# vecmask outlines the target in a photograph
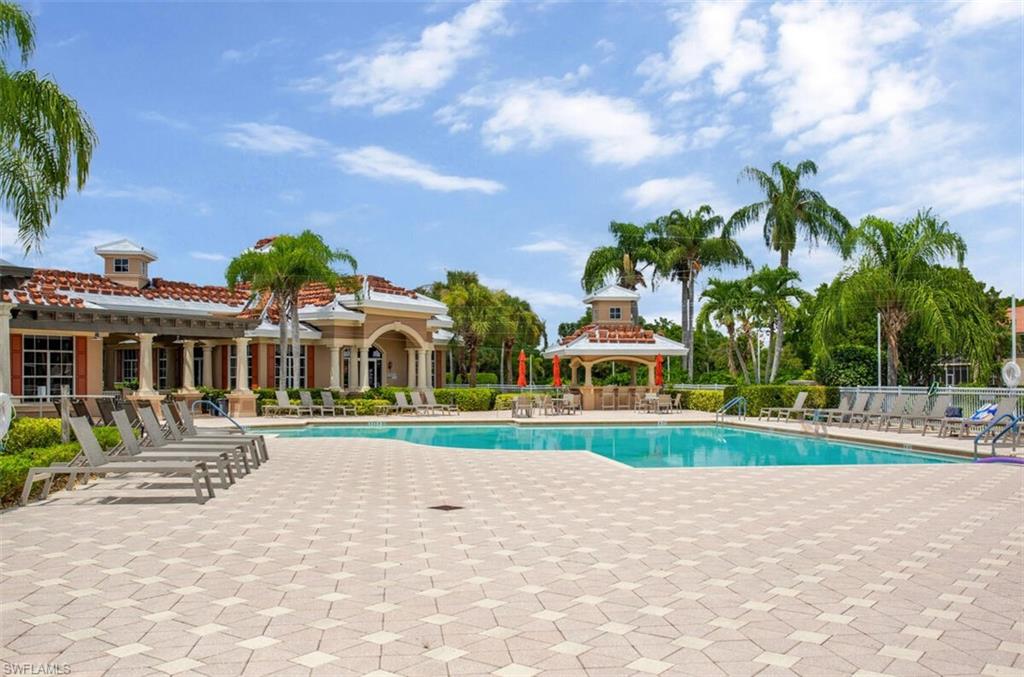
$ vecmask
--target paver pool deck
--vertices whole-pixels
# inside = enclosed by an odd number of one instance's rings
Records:
[[[179,480],[104,479],[0,515],[0,627],[5,675],[18,666],[66,666],[72,675],[535,675],[971,675],[1024,676],[1024,473],[1020,467],[963,464],[679,469],[633,469],[586,452],[479,452],[419,446],[388,440],[271,438],[271,461],[205,505],[191,504],[189,490],[166,491]]]

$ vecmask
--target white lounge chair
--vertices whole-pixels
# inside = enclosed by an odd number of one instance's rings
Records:
[[[268,461],[269,457],[264,436],[259,434],[251,434],[235,427],[211,429],[198,429],[195,425],[191,412],[187,403],[180,400],[177,404],[182,430],[186,436],[201,438],[210,438],[227,437],[231,439],[236,437],[243,439],[254,441],[259,449],[261,461]]]
[[[310,415],[318,414],[323,415],[324,413],[322,405],[318,405],[314,403],[310,392],[305,390],[299,391],[300,401],[300,407],[309,411]]]
[[[356,410],[355,406],[348,404],[341,404],[336,402],[333,397],[333,393],[328,390],[321,390],[322,402],[323,403],[321,409],[324,414],[337,415],[340,410],[341,415],[356,415]]]
[[[190,477],[197,502],[202,503],[215,496],[207,461],[169,461],[111,460],[103,451],[87,421],[81,417],[70,417],[70,423],[73,433],[81,446],[85,461],[80,465],[63,465],[55,464],[48,467],[30,468],[23,489],[20,501],[22,505],[27,503],[33,483],[41,478],[46,480],[40,498],[46,498],[51,488],[53,478],[58,475],[97,474],[133,474],[186,475]],[[204,499],[202,487],[204,483],[207,495]]]
[[[190,450],[212,452],[222,452],[232,449],[239,449],[243,454],[254,446],[241,439],[236,443],[213,441],[215,442],[203,442],[196,439],[190,440],[174,440],[173,436],[169,439],[170,431],[166,433],[157,420],[152,408],[143,408],[140,413],[145,435],[142,446],[160,450],[171,445],[180,448],[186,448]],[[248,465],[243,456],[232,455],[236,460],[236,467],[240,475],[248,470]]]
[[[420,392],[418,391],[411,391],[409,394],[411,407],[414,407],[417,414],[428,415],[432,415],[438,413],[439,410],[437,406],[433,406],[425,402]]]
[[[788,420],[793,412],[803,413],[804,409],[804,404],[808,395],[807,391],[801,391],[796,395],[792,407],[765,407],[761,409],[758,416],[758,420],[767,419],[769,420],[774,417],[781,421],[784,411]]]
[[[417,413],[417,409],[407,401],[405,392],[401,391],[397,391],[395,394],[395,404],[388,407],[388,411],[400,414],[405,413]]]
[[[442,404],[437,402],[434,391],[432,390],[426,390],[424,393],[426,404],[431,406],[443,413],[454,414],[458,414],[459,412],[457,405],[453,404]]]
[[[203,436],[198,436],[186,433],[174,415],[174,409],[166,403],[162,403],[161,408],[166,424],[164,428],[166,431],[165,440],[172,444],[187,445],[215,445],[238,450],[243,454],[241,458],[245,459],[244,452],[250,452],[255,467],[260,467],[262,459],[259,447],[260,437],[226,434]]]

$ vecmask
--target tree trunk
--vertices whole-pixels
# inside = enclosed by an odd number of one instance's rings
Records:
[[[475,387],[477,378],[477,356],[478,350],[475,342],[470,342],[467,348],[469,356],[469,369],[468,380],[470,387]]]
[[[775,339],[774,354],[772,362],[771,372],[769,382],[774,382],[777,376],[780,365],[782,352],[784,331],[784,319],[781,313],[777,313],[775,327]]]
[[[790,252],[786,249],[782,249],[780,253],[780,267],[785,268],[789,268],[789,256]]]
[[[285,389],[286,373],[286,362],[284,357],[287,353],[287,322],[286,307],[283,296],[278,299],[278,316],[279,338],[278,352],[279,358],[279,367],[277,375],[276,389]]]
[[[734,356],[735,344],[734,328],[730,326],[727,327],[728,339],[727,348],[726,352],[728,369],[731,376],[735,377],[737,373],[736,361]]]
[[[898,335],[895,332],[885,331],[885,338],[887,345],[887,385],[892,386],[898,384],[899,357]]]
[[[694,359],[693,355],[694,341],[694,296],[695,274],[691,272],[688,285],[689,289],[688,295],[687,328],[687,343],[689,350],[687,357],[687,366],[689,383],[693,383],[694,369]]]
[[[292,387],[297,388],[301,387],[300,374],[300,334],[299,313],[298,292],[294,292],[291,304],[292,334],[291,368],[292,374]]]
[[[690,273],[689,264],[687,264],[688,268],[683,274],[683,278],[681,281],[681,338],[688,351],[685,360],[689,382],[693,383],[693,374],[692,355],[693,351],[692,338],[690,331],[692,320],[692,314],[690,301],[692,296],[692,276]]]
[[[758,365],[759,353],[759,342],[756,350],[753,337],[751,332],[747,331],[746,335],[748,346],[750,353],[753,371],[755,372],[755,383],[760,384],[760,370]]]

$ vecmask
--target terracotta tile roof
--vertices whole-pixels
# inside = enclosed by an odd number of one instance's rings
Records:
[[[419,297],[415,291],[399,287],[383,277],[370,275],[364,276],[360,275],[353,278],[354,284],[340,284],[333,293],[326,285],[319,283],[307,284],[301,291],[299,297],[300,307],[323,307],[333,303],[337,294],[351,294],[361,289],[365,280],[367,282],[371,293],[383,293],[414,298]],[[241,317],[256,318],[261,317],[267,300],[263,299],[240,314]],[[267,314],[273,322],[277,322],[279,311],[275,300]]]
[[[12,292],[16,302],[43,305],[83,306],[81,299],[68,298],[68,293],[91,294],[189,302],[216,303],[234,306],[243,306],[249,298],[248,289],[243,287],[232,291],[223,286],[203,285],[154,278],[149,285],[141,289],[121,285],[102,275],[51,269],[35,269],[33,276]],[[5,301],[11,297],[4,292]]]
[[[572,334],[560,340],[560,345],[566,345],[585,335],[591,343],[634,343],[651,344],[655,343],[654,332],[635,325],[626,323],[622,324],[590,324],[582,327]]]
[[[1016,328],[1018,333],[1024,333],[1024,306],[1018,304],[1015,309],[1016,313]],[[1012,322],[1012,316],[1011,309],[1007,309],[1007,319]]]

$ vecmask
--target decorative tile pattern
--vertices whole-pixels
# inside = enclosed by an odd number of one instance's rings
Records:
[[[1024,482],[1020,469],[993,465],[949,465],[635,470],[587,453],[473,452],[415,446],[387,440],[270,439],[271,462],[205,505],[166,502],[131,481],[109,478],[0,516],[0,660],[13,664],[69,664],[73,674],[261,675],[626,675],[953,675],[1021,676],[1024,666],[1020,580],[1024,579]],[[459,511],[429,510],[436,505],[462,505]]]

